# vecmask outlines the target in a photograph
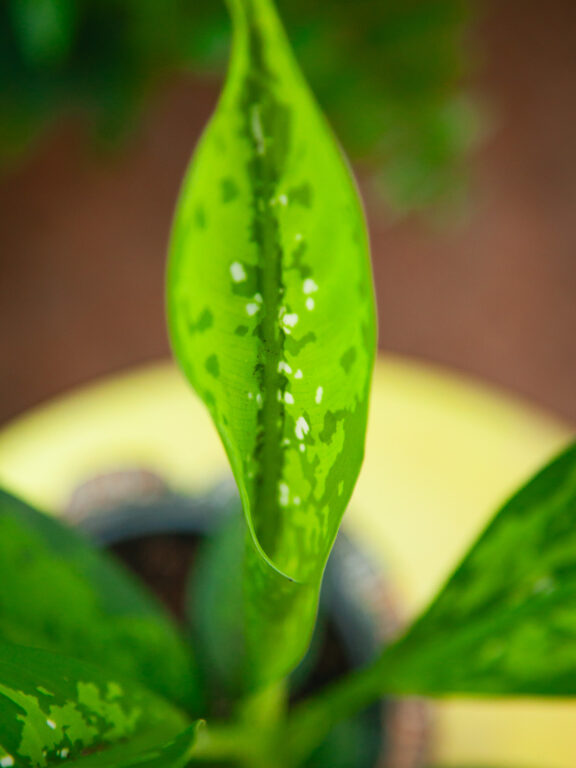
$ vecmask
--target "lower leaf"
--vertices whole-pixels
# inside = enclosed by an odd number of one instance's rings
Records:
[[[576,694],[576,444],[542,470],[501,509],[468,553],[430,607],[397,644],[384,653],[373,675],[380,677],[383,687],[397,692],[430,695],[458,694],[572,696]]]
[[[549,696],[564,697],[576,695],[576,442],[544,468],[500,509],[429,607],[401,638],[384,650],[375,662],[299,706],[289,721],[288,739],[292,753],[299,758],[308,755],[333,726],[384,695]]]
[[[189,762],[195,741],[199,723],[187,728],[174,739],[160,745],[136,753],[135,744],[123,745],[119,747],[113,747],[101,753],[78,759],[69,764],[75,768],[181,768]]]
[[[132,682],[127,682],[96,667],[53,653],[13,645],[0,641],[0,767],[5,768],[46,768],[62,764],[63,759],[80,760],[82,765],[129,766],[131,760],[144,760],[143,765],[161,765],[150,761],[170,747],[170,753],[179,751],[171,743],[190,723],[181,712],[165,700]],[[119,743],[123,748],[118,763],[106,757],[108,750]]]
[[[109,670],[123,677],[129,677],[195,713],[200,709],[192,656],[189,648],[164,610],[136,579],[104,552],[99,552],[75,532],[56,519],[35,510],[19,499],[0,489],[0,582],[4,585],[0,592],[0,638],[18,645],[32,646],[73,656],[90,663],[99,664],[103,658]]]

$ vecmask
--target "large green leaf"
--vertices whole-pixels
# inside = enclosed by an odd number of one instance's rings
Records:
[[[312,626],[322,571],[356,480],[363,455],[369,388],[375,345],[375,320],[367,240],[361,207],[346,164],[297,67],[269,0],[230,0],[235,36],[226,88],[184,184],[174,228],[168,290],[171,335],[175,353],[186,374],[210,410],[228,454],[238,484],[253,545],[248,554],[248,646],[253,650],[249,668],[255,683],[285,673],[305,651]]]
[[[209,706],[219,700],[232,698],[242,692],[243,682],[243,652],[244,646],[243,623],[243,586],[241,577],[245,546],[245,531],[241,514],[235,514],[200,544],[188,586],[187,602],[188,620],[195,654],[205,690],[210,698]]]
[[[383,688],[400,692],[436,695],[457,694],[572,696],[576,694],[576,445],[573,445],[538,474],[503,507],[477,541],[430,607],[399,642],[383,655],[375,674],[380,674]]]
[[[175,767],[182,764],[181,752],[190,748],[193,731],[182,732],[189,724],[184,716],[169,703],[131,681],[127,682],[101,669],[57,654],[0,642],[0,767],[5,768],[48,768],[69,759],[73,765],[118,767],[133,765]],[[152,762],[164,753],[174,761]]]
[[[56,520],[37,511],[0,489],[0,601],[0,638],[11,642],[60,652],[91,662],[104,662],[109,670],[135,679],[168,698],[194,710],[197,688],[192,673],[190,651],[170,620],[153,598],[125,571],[110,558],[94,549],[77,534]]]
[[[288,731],[292,751],[298,756],[307,755],[334,725],[385,694],[437,696],[454,695],[541,696],[576,696],[576,443],[549,464],[501,508],[432,603],[397,642],[385,649],[375,662],[303,704],[292,716]]]

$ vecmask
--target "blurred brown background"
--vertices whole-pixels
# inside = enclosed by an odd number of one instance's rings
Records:
[[[381,348],[445,364],[503,386],[576,421],[576,3],[572,0],[494,0],[483,3],[471,39],[481,54],[473,84],[490,117],[490,131],[471,158],[471,194],[466,218],[458,223],[434,223],[420,216],[396,221],[373,194],[368,201],[379,306]],[[54,129],[21,165],[1,177],[0,188],[0,423],[45,399],[96,377],[169,354],[163,314],[163,270],[171,215],[180,180],[193,145],[214,104],[218,89],[200,80],[176,79],[153,100],[138,134],[125,151],[105,158],[90,149],[82,132],[72,122]]]

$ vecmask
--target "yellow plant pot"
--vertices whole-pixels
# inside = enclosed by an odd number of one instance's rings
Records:
[[[346,522],[349,531],[386,563],[407,617],[424,606],[489,516],[510,492],[568,441],[572,430],[550,417],[471,380],[405,359],[384,357],[377,364],[364,465]],[[178,490],[191,491],[208,487],[227,470],[226,457],[205,410],[170,363],[161,363],[111,378],[64,397],[21,418],[0,432],[0,483],[42,508],[54,511],[62,508],[76,485],[95,474],[133,465],[154,469]],[[434,764],[449,766],[515,766],[519,768],[573,768],[576,757],[576,702],[451,700],[434,705]]]

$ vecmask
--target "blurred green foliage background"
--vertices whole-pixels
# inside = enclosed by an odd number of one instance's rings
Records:
[[[463,160],[474,135],[474,113],[464,87],[466,70],[465,39],[469,2],[459,0],[277,0],[305,73],[352,159],[365,160],[377,169],[389,202],[398,209],[411,209],[454,198],[461,190]],[[7,163],[24,153],[49,125],[66,115],[80,116],[88,123],[94,139],[104,144],[114,144],[131,133],[151,93],[171,75],[188,72],[203,75],[219,75],[225,66],[229,28],[224,2],[201,0],[5,0],[0,5],[0,162]]]

